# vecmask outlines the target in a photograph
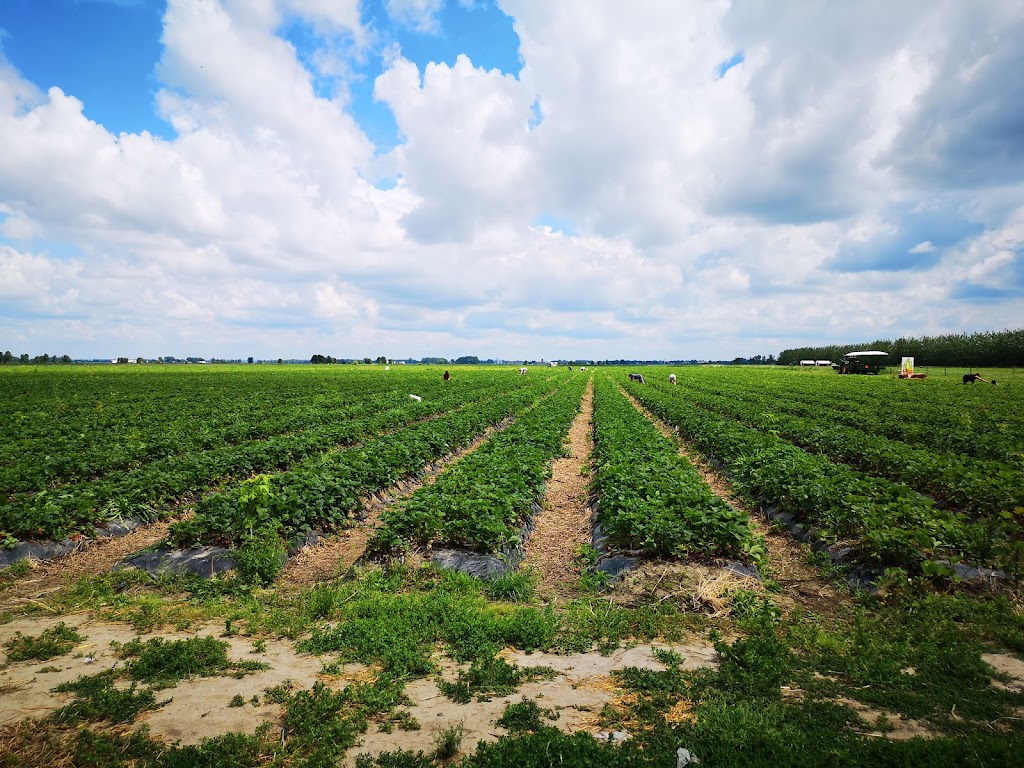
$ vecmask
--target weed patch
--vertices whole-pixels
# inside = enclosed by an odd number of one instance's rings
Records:
[[[0,568],[0,590],[4,590],[31,571],[31,566],[28,559],[22,559],[7,567]],[[0,549],[3,549],[3,542],[0,540]]]
[[[440,691],[457,703],[468,703],[475,697],[477,701],[487,701],[493,696],[503,696],[513,693],[522,683],[538,679],[549,679],[554,677],[554,671],[547,667],[533,667],[521,668],[498,657],[473,660],[469,670],[460,671],[456,682],[440,681],[438,685]]]
[[[557,719],[558,715],[550,709],[543,709],[533,700],[523,698],[520,702],[507,705],[501,717],[496,721],[496,725],[503,727],[512,733],[535,732],[544,727],[542,718],[553,721]]]
[[[440,760],[448,760],[454,757],[458,752],[465,734],[464,724],[461,722],[445,727],[435,738],[435,757]]]
[[[91,676],[81,677],[74,681],[62,684],[54,688],[54,692],[66,692],[75,694],[76,700],[51,715],[52,721],[72,723],[80,720],[93,721],[109,721],[116,724],[130,722],[142,712],[158,708],[154,693],[150,690],[144,689],[138,690],[135,682],[127,689],[120,689],[115,686],[117,677],[113,669]]]
[[[355,764],[356,768],[434,768],[436,764],[433,758],[421,751],[416,752],[402,750],[394,752],[385,752],[376,756],[364,755],[357,756]]]
[[[535,573],[530,570],[508,572],[488,582],[486,586],[486,594],[493,600],[501,600],[513,602],[528,602],[534,597],[537,578]]]
[[[7,662],[34,661],[43,661],[69,653],[77,643],[84,642],[85,638],[74,628],[61,622],[55,627],[45,630],[37,637],[26,636],[17,632],[14,638],[4,645],[7,650]]]
[[[128,660],[125,671],[131,679],[147,683],[156,688],[169,687],[188,677],[204,677],[224,675],[241,676],[250,672],[266,669],[267,665],[251,661],[231,662],[227,656],[227,643],[208,637],[168,641],[161,638],[153,638],[145,642],[137,639],[118,647],[117,652],[120,657]]]

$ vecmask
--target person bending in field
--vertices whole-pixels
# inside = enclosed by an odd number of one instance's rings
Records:
[[[668,378],[671,385],[676,385],[677,381],[676,376],[675,374],[670,374]]]
[[[972,384],[978,381],[985,383],[989,383],[981,375],[980,373],[964,374],[963,377],[963,384]]]
[[[443,375],[443,379],[447,382],[451,379],[451,375],[449,371],[447,370],[446,370]]]

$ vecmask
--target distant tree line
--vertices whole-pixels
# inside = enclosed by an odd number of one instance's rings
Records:
[[[72,363],[72,358],[66,354],[61,356],[45,354],[30,358],[28,354],[24,353],[17,357],[9,351],[4,351],[0,357],[0,363],[5,364],[57,364]]]
[[[861,350],[878,350],[887,352],[896,364],[903,357],[914,357],[916,366],[999,367],[1024,366],[1024,329],[930,336],[918,338],[899,338],[895,340],[876,340],[871,342],[790,349],[782,351],[777,359],[779,364],[793,364],[805,359],[838,361],[846,352]]]

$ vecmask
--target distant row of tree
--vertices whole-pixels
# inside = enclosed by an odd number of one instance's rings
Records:
[[[124,356],[111,359],[110,358],[83,360],[74,360],[68,355],[52,355],[46,354],[30,357],[26,352],[17,357],[9,351],[5,351],[0,356],[0,364],[27,365],[85,363],[103,363],[124,364],[135,363],[139,364],[152,363],[242,363],[242,359],[222,359],[213,357],[208,360],[202,357],[188,357],[180,359],[173,356],[165,356],[149,359],[143,357],[131,358]],[[249,357],[247,362],[254,363],[253,357]],[[283,363],[283,359],[278,359],[276,363]]]
[[[72,363],[72,358],[66,354],[61,356],[45,354],[30,358],[28,354],[24,353],[17,357],[9,351],[4,351],[0,357],[0,363],[5,364],[40,364],[63,363]]]
[[[899,338],[895,340],[878,340],[861,343],[788,349],[781,352],[778,358],[778,364],[793,364],[805,359],[838,361],[846,352],[861,350],[880,350],[888,353],[896,365],[902,357],[914,357],[916,366],[999,367],[1024,366],[1024,329],[930,336],[918,338]]]
[[[482,361],[476,356],[463,356],[452,360],[442,357],[425,357],[418,361],[422,365],[446,365],[450,364],[463,365],[474,365],[484,363],[495,363],[491,360]],[[359,362],[359,360],[339,358],[314,353],[310,360],[310,364],[330,364]],[[380,356],[373,360],[367,356],[361,360],[363,364],[386,364],[393,362],[385,356]],[[411,363],[417,363],[415,359],[409,359],[400,362]],[[250,357],[249,362],[253,362]]]
[[[332,356],[318,354],[314,354],[310,359],[311,364],[348,364],[360,362],[358,360],[347,358],[336,358]],[[360,361],[364,364],[378,363],[376,364],[388,364],[390,360],[385,356],[380,356],[373,360],[367,356]],[[251,357],[248,362],[253,362]]]

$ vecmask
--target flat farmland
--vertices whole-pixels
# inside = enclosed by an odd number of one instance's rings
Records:
[[[424,366],[260,365],[0,367],[0,649],[0,765],[73,765],[654,766],[683,764],[686,750],[707,765],[909,764],[1010,766],[1024,753],[1024,611],[1018,582],[1024,555],[1024,378],[1011,371],[984,372],[999,384],[962,385],[958,374],[908,381],[889,376],[841,376],[823,369],[661,366],[617,368],[478,366]]]

